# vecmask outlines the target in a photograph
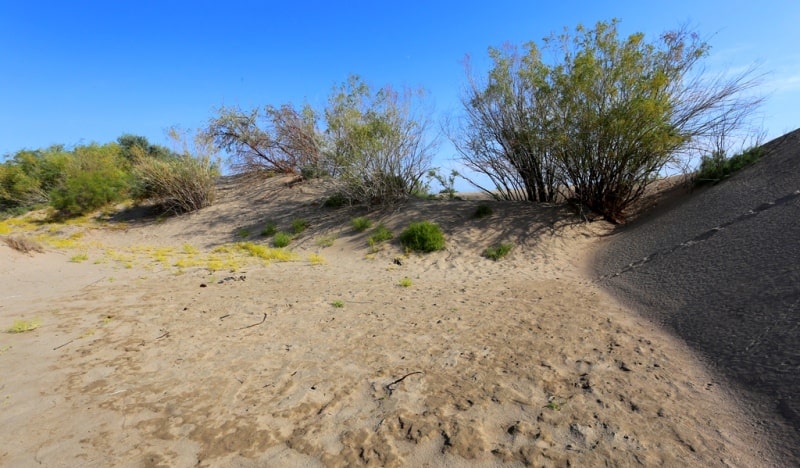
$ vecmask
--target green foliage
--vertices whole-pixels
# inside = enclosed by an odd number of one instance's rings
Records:
[[[346,83],[334,89],[323,113],[306,106],[299,110],[290,104],[247,111],[236,108],[221,108],[204,133],[219,146],[233,155],[231,162],[235,168],[246,171],[266,169],[280,173],[300,173],[305,179],[331,175],[340,192],[324,202],[326,207],[336,208],[352,203],[389,204],[404,200],[417,188],[430,163],[432,146],[425,138],[429,124],[419,104],[421,93],[397,92],[388,86],[373,92],[358,76],[351,76]],[[325,129],[318,128],[318,121],[324,121]]]
[[[296,235],[300,234],[306,230],[309,226],[308,221],[304,219],[294,219],[292,222],[292,232]]]
[[[398,285],[402,287],[407,288],[412,286],[412,280],[406,276],[399,281]]]
[[[277,227],[276,223],[270,221],[265,225],[264,229],[260,233],[262,237],[270,237],[276,234],[277,232]]]
[[[53,146],[47,149],[32,151],[25,150],[17,152],[14,156],[0,166],[0,210],[20,214],[34,207],[49,202],[49,192],[58,186],[63,180],[67,163],[73,155],[59,146]]]
[[[411,250],[421,252],[430,252],[445,249],[445,239],[440,227],[436,224],[428,221],[421,221],[410,224],[406,230],[401,233],[399,237],[401,244]]]
[[[544,39],[544,52],[533,42],[525,44],[523,52],[512,46],[488,52],[494,64],[484,84],[473,79],[464,100],[466,118],[461,134],[453,139],[465,165],[487,176],[495,186],[482,189],[498,198],[553,201],[558,187],[569,188],[568,196],[615,222],[623,219],[626,208],[643,195],[645,188],[666,165],[677,160],[690,145],[697,145],[746,125],[760,99],[741,95],[756,84],[751,71],[728,78],[707,80],[691,71],[708,53],[709,47],[695,34],[685,30],[664,33],[659,41],[648,43],[640,32],[620,38],[615,20],[609,23],[599,21],[592,30],[578,26],[573,33],[567,32]],[[554,61],[547,63],[545,57],[555,57]]]
[[[148,157],[160,160],[168,160],[181,156],[162,146],[150,144],[146,137],[129,134],[124,134],[116,139],[123,158],[133,164],[136,160],[144,157]]]
[[[445,177],[438,169],[432,169],[428,171],[428,178],[431,179],[436,180],[442,188],[438,193],[445,195],[450,200],[454,200],[456,193],[454,186],[456,178],[461,175],[456,170],[452,170],[449,176]]]
[[[372,226],[372,221],[365,217],[356,217],[351,220],[351,224],[356,232],[364,232]]]
[[[288,246],[292,239],[290,235],[284,232],[277,232],[273,238],[273,246],[278,248],[282,248]]]
[[[392,239],[394,235],[391,230],[384,225],[380,223],[374,230],[368,239],[370,245],[381,244],[379,243],[385,242]]]
[[[711,156],[703,156],[701,162],[700,167],[695,176],[695,182],[699,185],[707,183],[716,183],[747,166],[751,165],[759,159],[763,154],[763,150],[759,147],[755,147],[737,154],[727,159],[723,151],[714,151]]]
[[[485,249],[482,255],[486,258],[496,261],[506,256],[513,249],[513,244],[509,243],[501,243],[494,246],[489,247]]]
[[[474,214],[474,217],[480,219],[491,216],[493,213],[493,209],[489,205],[485,204],[478,205]]]
[[[113,143],[101,146],[95,144],[76,148],[73,157],[68,160],[65,169],[64,180],[50,194],[50,204],[64,215],[82,215],[106,205],[124,199],[128,194],[131,183],[131,176],[125,169],[125,164],[121,158],[119,146]]]
[[[331,306],[335,308],[343,308],[344,306],[344,302],[341,300],[336,300],[332,302],[331,301]]]
[[[414,106],[415,101],[421,94],[407,92],[400,94],[387,87],[374,91],[357,76],[351,76],[347,82],[335,89],[325,110],[328,140],[327,162],[340,185],[342,192],[349,201],[368,204],[391,204],[406,199],[413,190],[427,170],[430,162],[432,145],[425,141],[424,134],[428,126],[427,122]]]
[[[249,229],[243,228],[238,230],[237,229],[236,236],[243,239],[248,238],[251,234]]]

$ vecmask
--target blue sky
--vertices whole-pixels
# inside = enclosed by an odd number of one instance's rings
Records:
[[[641,31],[654,41],[661,32],[688,24],[713,46],[705,65],[714,71],[738,70],[756,63],[766,76],[759,90],[768,98],[762,109],[764,129],[770,139],[800,126],[800,1],[767,1],[565,1],[548,3],[496,0],[489,2],[449,1],[258,2],[254,1],[55,1],[51,2],[0,0],[0,155],[57,144],[71,145],[113,141],[124,132],[145,135],[151,142],[166,144],[165,129],[175,125],[188,129],[203,127],[219,105],[236,105],[244,108],[289,102],[322,107],[333,86],[344,81],[349,74],[360,74],[371,86],[425,87],[438,115],[458,112],[460,90],[465,85],[464,55],[472,55],[476,72],[486,72],[486,47],[540,39],[561,28],[619,18],[621,34]],[[455,155],[446,143],[437,156],[437,165],[446,167]]]

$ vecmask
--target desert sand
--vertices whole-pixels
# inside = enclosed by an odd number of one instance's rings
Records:
[[[677,186],[666,202],[648,212],[642,218],[616,230],[599,245],[594,268],[601,284],[638,312],[683,340],[705,360],[715,372],[747,399],[747,408],[782,444],[782,460],[794,460],[787,466],[800,466],[800,296],[800,129],[762,145],[765,154],[759,162],[738,172],[723,183],[698,190]]]
[[[43,242],[45,253],[23,254],[0,243],[0,329],[20,320],[39,321],[38,329],[22,333],[0,333],[0,466],[590,466],[779,466],[786,462],[774,451],[769,435],[737,396],[683,340],[606,293],[588,263],[595,248],[614,228],[603,221],[587,223],[564,207],[489,202],[495,214],[482,220],[472,217],[480,201],[415,200],[394,211],[320,208],[326,188],[318,184],[285,185],[279,178],[247,184],[226,178],[214,206],[192,214],[166,219],[107,214],[105,222],[86,220],[67,225],[15,225],[7,235],[25,235]],[[366,233],[356,233],[348,223],[354,216],[366,216],[398,233],[412,221],[426,219],[440,223],[447,237],[447,250],[429,254],[407,254],[396,242],[370,248]],[[268,244],[258,233],[271,220],[284,230],[300,217],[310,226],[291,243],[292,261],[269,261],[217,249],[240,241]],[[480,257],[484,248],[503,240],[515,244],[509,256],[496,262]]]

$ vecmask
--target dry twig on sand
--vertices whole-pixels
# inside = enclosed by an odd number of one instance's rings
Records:
[[[267,315],[265,312],[262,319],[260,322],[254,324],[239,328],[236,330],[242,330],[260,325],[264,323],[267,317]]]

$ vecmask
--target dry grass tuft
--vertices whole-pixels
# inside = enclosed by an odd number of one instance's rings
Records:
[[[34,240],[27,237],[15,236],[10,236],[3,239],[6,244],[11,248],[22,253],[29,254],[36,252],[37,253],[43,253],[44,249],[41,244]]]

